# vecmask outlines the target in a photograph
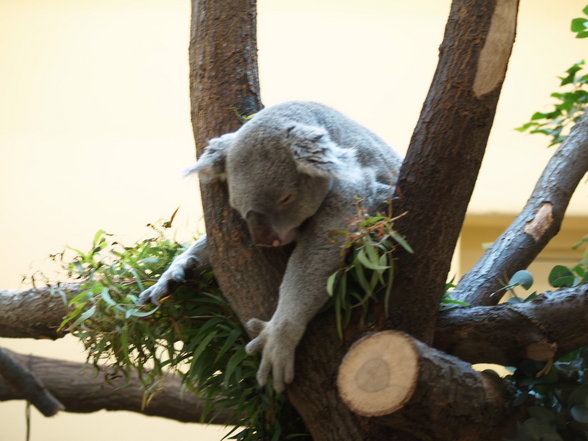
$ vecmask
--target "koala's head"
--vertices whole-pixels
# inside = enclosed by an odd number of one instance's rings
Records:
[[[285,245],[295,240],[300,226],[318,211],[330,188],[332,180],[346,168],[342,161],[349,154],[333,142],[324,128],[285,121],[268,125],[254,119],[238,131],[211,140],[196,164],[189,169],[188,173],[198,172],[203,183],[226,179],[228,187],[231,206],[238,211],[247,222],[254,244],[261,246],[278,246]]]

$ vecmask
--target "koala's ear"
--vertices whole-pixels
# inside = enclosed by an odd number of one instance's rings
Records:
[[[322,127],[313,126],[302,124],[297,124],[288,128],[286,137],[290,142],[290,146],[299,171],[312,176],[335,177],[343,177],[349,173],[351,165],[355,163],[354,158],[354,152],[342,148],[332,141],[326,129]]]
[[[226,179],[225,166],[225,162],[227,151],[233,143],[235,137],[235,133],[229,133],[219,137],[211,139],[200,157],[195,164],[190,167],[184,172],[185,176],[198,173],[201,181],[207,183],[219,180],[223,181]]]

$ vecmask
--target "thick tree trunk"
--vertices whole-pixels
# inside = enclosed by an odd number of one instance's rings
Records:
[[[238,129],[241,124],[239,115],[248,116],[262,109],[257,68],[256,23],[256,0],[192,0],[192,24],[190,46],[190,81],[192,122],[197,152],[201,153],[209,139]],[[214,272],[221,288],[233,308],[243,322],[253,317],[269,318],[276,304],[277,294],[287,257],[283,249],[262,249],[253,246],[244,223],[237,213],[228,206],[226,184],[209,184],[201,186],[202,200],[211,259]]]

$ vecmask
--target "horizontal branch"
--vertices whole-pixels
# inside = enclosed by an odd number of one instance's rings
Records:
[[[471,363],[483,362],[514,365],[524,359],[547,360],[588,344],[588,286],[582,285],[575,288],[569,288],[543,294],[531,302],[516,304],[508,303],[490,307],[463,307],[441,312],[438,319],[433,346]],[[61,295],[51,292],[49,288],[40,288],[35,290],[15,291],[0,291],[0,337],[58,338],[66,332],[55,333],[66,312]],[[10,303],[15,310],[7,311],[5,292],[10,292]],[[76,285],[68,285],[70,293],[76,292]]]
[[[377,423],[392,427],[397,431],[423,435],[417,438],[453,441],[460,440],[487,439],[489,431],[499,424],[503,425],[509,414],[511,395],[495,375],[474,371],[469,364],[428,346],[408,335],[397,331],[382,331],[362,338],[350,348],[340,365],[337,384],[341,397],[351,410],[361,415],[375,418]]]
[[[496,306],[455,308],[441,313],[438,319],[434,344],[436,348],[452,354],[471,363],[493,363],[514,366],[524,359],[543,361],[550,361],[580,347],[588,346],[588,283],[574,288],[568,288],[542,294],[530,302],[518,303],[504,303]]]
[[[86,413],[102,410],[123,410],[137,412],[147,415],[167,418],[183,422],[200,422],[205,402],[195,396],[197,395],[182,390],[180,378],[170,375],[162,380],[160,389],[143,409],[144,392],[137,377],[132,375],[128,380],[110,370],[97,371],[90,365],[40,357],[20,355],[7,350],[13,357],[28,368],[65,407],[65,411],[71,412]],[[22,393],[16,390],[0,376],[0,401],[19,400],[25,399]],[[227,424],[230,420],[230,415],[224,412],[215,419],[214,424]]]
[[[61,284],[56,286],[48,286],[23,290],[0,290],[0,337],[19,338],[54,339],[62,337],[65,333],[57,330],[67,312],[66,299],[63,294],[65,289],[72,296],[77,294],[79,290],[79,284]]]
[[[454,292],[454,297],[475,306],[497,304],[501,297],[491,295],[502,287],[502,283],[510,278],[516,271],[526,268],[559,230],[570,199],[577,186],[588,170],[588,110],[580,121],[575,125],[567,138],[552,156],[522,212],[485,253],[472,269],[462,279]]]

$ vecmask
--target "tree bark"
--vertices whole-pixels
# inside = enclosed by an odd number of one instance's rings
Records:
[[[144,408],[145,394],[137,377],[133,375],[127,380],[118,373],[108,369],[97,371],[90,365],[39,357],[22,355],[5,350],[14,358],[29,369],[58,400],[63,403],[67,412],[86,413],[101,410],[123,410],[137,412],[147,415],[163,417],[185,422],[200,422],[204,404],[196,395],[182,390],[180,378],[170,376],[163,379],[161,390],[150,399]],[[27,399],[23,393],[18,391],[0,377],[0,401]],[[214,423],[223,424],[230,421],[230,414],[220,414]]]
[[[26,400],[32,404],[45,416],[52,416],[64,408],[63,404],[58,401],[39,381],[26,367],[17,361],[10,351],[0,348],[0,377],[3,377],[13,388],[24,396]]]
[[[65,290],[71,294],[76,295],[80,286],[76,284],[64,284],[55,286],[48,286],[21,291],[15,290],[0,290],[0,336],[14,338],[56,339],[62,337],[66,332],[57,330],[67,311]]]
[[[407,213],[395,225],[415,251],[413,255],[403,251],[399,252],[397,270],[390,307],[392,327],[402,330],[428,343],[432,341],[438,306],[443,292],[453,253],[482,161],[515,36],[518,0],[454,0],[452,5],[440,51],[439,63],[400,172],[394,209],[396,214]]]
[[[357,341],[346,354],[339,369],[337,385],[343,400],[355,413],[373,418],[380,424],[392,427],[397,431],[405,432],[424,440],[440,440],[453,441],[487,439],[491,436],[501,439],[496,428],[499,424],[504,428],[510,412],[510,402],[513,397],[496,375],[474,371],[469,364],[430,347],[408,335],[397,331],[384,331],[368,335]]]
[[[493,363],[516,367],[524,359],[550,362],[571,351],[588,345],[588,283],[579,286],[545,293],[528,302],[515,304],[507,303],[491,307],[466,307],[449,310],[440,314],[436,329],[434,347],[457,356],[466,361],[473,363]]]
[[[493,295],[516,271],[526,268],[559,230],[566,210],[572,195],[582,178],[588,170],[588,110],[582,118],[572,129],[571,133],[553,155],[537,183],[529,199],[521,213],[484,254],[474,267],[460,281],[453,296],[472,305],[496,305],[502,296]]]
[[[257,66],[256,19],[256,0],[193,0],[190,51],[190,87],[193,131],[198,155],[202,152],[209,139],[238,129],[241,123],[238,115],[251,115],[262,108],[260,96]],[[264,249],[252,246],[244,221],[229,205],[226,185],[222,183],[201,185],[201,190],[208,242],[213,269],[222,291],[243,323],[253,317],[268,319],[274,310],[279,286],[287,259],[287,253],[281,249]]]

